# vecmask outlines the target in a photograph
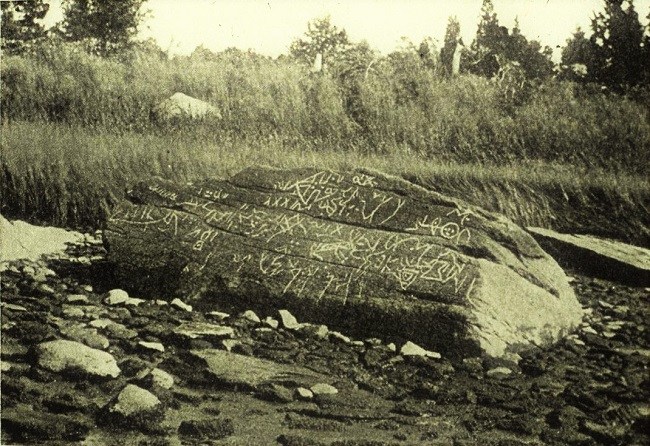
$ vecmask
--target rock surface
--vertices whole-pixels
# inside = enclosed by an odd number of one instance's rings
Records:
[[[180,121],[188,119],[204,119],[210,117],[221,119],[221,114],[217,108],[206,102],[178,92],[162,102],[153,109],[153,115],[156,121],[162,123],[166,123]]]
[[[213,304],[223,311],[251,309],[259,313],[269,313],[271,309],[286,308],[301,319],[374,335],[415,341],[432,350],[467,356],[483,352],[496,356],[558,340],[580,322],[581,310],[562,270],[527,233],[504,218],[422,188],[401,179],[367,171],[344,173],[306,169],[287,171],[251,167],[227,181],[210,180],[190,185],[178,185],[159,179],[137,185],[111,215],[104,237],[120,280],[139,295],[213,297]]]
[[[71,247],[66,255],[43,260],[9,262],[0,279],[2,290],[1,444],[85,444],[172,445],[187,444],[378,445],[566,445],[648,444],[650,342],[646,327],[650,316],[646,291],[572,273],[572,286],[585,311],[580,330],[550,347],[501,358],[438,359],[402,356],[383,339],[356,339],[349,333],[331,332],[324,338],[304,334],[305,324],[299,331],[254,323],[239,316],[215,315],[196,309],[192,312],[150,301],[129,309],[103,303],[107,291],[116,287],[110,275],[93,275],[93,268],[105,274],[108,269],[99,245],[85,244]],[[276,373],[270,382],[229,386],[209,373],[208,363],[189,351],[223,349],[220,337],[179,342],[173,328],[191,322],[215,322],[232,328],[236,350],[250,360],[263,360],[264,368],[319,376],[295,388],[292,373]],[[40,344],[86,328],[88,321],[101,320],[93,326],[110,340],[109,350],[122,371],[117,377],[101,378],[86,374],[50,371],[41,367],[33,354]],[[109,416],[108,410],[130,383],[145,389],[162,403],[129,417]],[[339,393],[314,395],[307,389],[318,383],[330,383]],[[142,349],[138,342],[158,342],[166,347],[163,352]],[[55,291],[45,295],[38,288],[45,283]],[[274,310],[257,314],[263,320],[278,313]],[[70,302],[67,297],[74,294],[87,296]],[[69,310],[74,307],[84,314],[81,318]]]
[[[106,352],[92,348],[78,342],[66,340],[56,340],[40,344],[37,349],[38,357],[38,364],[45,369],[57,372],[76,372],[80,371],[93,376],[102,377],[117,377],[120,373],[120,369],[112,355]]]
[[[61,228],[35,226],[22,221],[15,221],[11,222],[0,215],[0,271],[3,269],[1,265],[5,262],[18,259],[26,259],[37,260],[41,255],[64,251],[67,245],[83,240],[83,235],[77,232],[67,231]]]
[[[545,249],[564,267],[574,269],[593,276],[633,286],[650,287],[650,250],[643,248],[615,241],[584,235],[563,234],[552,230],[529,226],[528,230]]]
[[[321,382],[325,377],[314,372],[300,367],[283,365],[267,360],[237,354],[221,350],[206,349],[191,351],[192,355],[204,361],[210,374],[219,381],[230,386],[240,386],[255,389],[264,384],[289,384],[295,387],[306,387]]]

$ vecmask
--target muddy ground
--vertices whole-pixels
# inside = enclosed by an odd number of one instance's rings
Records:
[[[644,445],[650,443],[650,342],[647,326],[650,314],[648,289],[628,287],[571,273],[576,294],[586,311],[584,322],[575,334],[549,349],[529,352],[517,361],[473,358],[465,361],[400,355],[400,347],[378,339],[353,339],[319,326],[283,324],[279,314],[253,315],[209,313],[207,309],[187,308],[153,300],[106,302],[106,293],[114,288],[100,240],[87,236],[86,242],[70,247],[67,253],[36,262],[14,260],[2,274],[2,444],[215,445],[407,445],[411,444],[482,445],[568,444],[573,445]],[[38,345],[58,339],[67,339],[110,353],[121,371],[118,376],[99,377],[77,366],[54,371]],[[195,354],[217,350],[228,358],[219,372],[212,369]],[[306,368],[328,386],[301,386],[298,377]],[[274,363],[287,366],[267,381],[258,379]],[[116,399],[130,383],[137,386],[136,399]],[[201,335],[178,327],[213,327]],[[255,365],[239,371],[241,357]]]

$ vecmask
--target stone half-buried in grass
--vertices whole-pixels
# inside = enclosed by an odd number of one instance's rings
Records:
[[[286,308],[302,322],[319,323],[364,338],[370,336],[412,342],[447,356],[470,356],[482,353],[499,356],[556,341],[578,325],[583,314],[563,271],[529,234],[505,218],[400,179],[364,169],[346,173],[311,169],[277,170],[269,168],[249,168],[227,180],[207,180],[192,184],[177,184],[157,178],[137,184],[111,214],[104,235],[110,261],[114,263],[121,286],[143,296],[181,296],[187,300],[212,301],[217,310],[235,312],[251,309],[262,315]]]

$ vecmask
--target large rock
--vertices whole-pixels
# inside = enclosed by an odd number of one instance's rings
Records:
[[[560,266],[540,248],[531,235],[504,218],[397,178],[366,170],[342,173],[310,169],[282,170],[250,167],[227,181],[209,180],[181,186],[158,178],[137,185],[113,212],[103,236],[122,284],[140,295],[211,299],[224,311],[252,309],[263,315],[284,307],[306,321],[319,322],[362,334],[411,340],[438,352],[468,355],[484,352],[495,356],[553,342],[580,323],[581,309]]]
[[[66,340],[56,340],[39,344],[37,348],[38,360],[38,365],[46,369],[56,372],[81,372],[90,376],[101,377],[117,377],[121,372],[113,356],[104,351],[91,348],[78,342]]]
[[[0,270],[4,269],[2,265],[6,262],[13,260],[22,259],[38,260],[43,254],[51,254],[59,252],[63,253],[66,249],[68,244],[72,244],[82,242],[84,238],[83,234],[76,232],[54,227],[45,227],[35,226],[25,222],[19,221],[13,221],[11,222],[0,215]]]
[[[563,266],[597,277],[633,286],[650,286],[650,250],[616,241],[603,239],[586,235],[579,235],[565,234],[544,228],[530,227],[528,229],[536,240]]]
[[[206,102],[178,92],[159,104],[152,110],[153,116],[156,121],[162,123],[176,122],[186,120],[193,120],[211,118],[216,119],[220,119],[221,115],[218,109],[212,105]]]

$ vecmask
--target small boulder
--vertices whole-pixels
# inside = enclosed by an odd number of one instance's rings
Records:
[[[107,296],[104,300],[104,303],[111,306],[115,305],[119,305],[124,303],[128,301],[130,297],[127,292],[121,289],[113,289],[108,292]]]
[[[175,308],[189,312],[193,311],[192,310],[192,306],[185,303],[181,300],[177,298],[176,298],[171,301],[171,306],[175,307]]]
[[[176,327],[173,331],[175,334],[192,339],[203,338],[231,338],[234,334],[234,330],[232,327],[208,323],[187,321]]]
[[[88,347],[78,342],[66,340],[57,340],[42,343],[37,347],[38,365],[43,368],[55,372],[81,371],[91,376],[116,378],[121,372],[113,356],[106,352]]]
[[[69,303],[80,304],[84,304],[88,303],[88,298],[86,295],[80,294],[72,294],[67,296],[66,301]]]
[[[340,342],[345,344],[349,344],[352,340],[347,336],[342,334],[342,333],[335,331],[330,331],[329,334],[329,338],[334,341]]]
[[[296,330],[302,326],[297,320],[293,314],[287,310],[281,308],[278,312],[283,327],[289,330]]]
[[[314,337],[319,339],[323,339],[327,338],[329,331],[328,326],[320,324],[319,325],[313,324],[304,324],[298,329],[299,333],[308,337]]]
[[[338,393],[338,388],[337,390],[334,386],[324,383],[318,383],[312,386],[311,386],[309,390],[311,391],[313,395],[333,395]]]
[[[295,392],[298,399],[305,400],[310,400],[312,399],[314,395],[312,391],[303,387],[298,387]]]
[[[152,114],[155,121],[159,123],[172,123],[184,120],[195,120],[208,118],[221,119],[221,114],[217,108],[206,102],[192,97],[179,92],[176,92],[170,97],[159,104],[152,110]]]
[[[279,326],[279,321],[269,316],[264,319],[264,324],[273,329],[277,329]]]
[[[512,374],[513,373],[511,369],[506,367],[500,366],[502,367],[496,367],[491,369],[486,372],[486,376],[493,378],[500,378],[508,376]]]
[[[141,347],[146,350],[162,352],[166,351],[164,345],[158,342],[151,342],[141,341],[137,344]]]
[[[419,356],[426,357],[434,359],[440,359],[441,357],[440,353],[436,352],[429,351],[425,349],[410,341],[406,342],[399,351],[402,356]]]
[[[247,310],[242,314],[242,318],[254,323],[260,323],[261,321],[259,317],[255,312],[251,310]]]
[[[119,424],[128,427],[133,427],[145,430],[155,430],[157,423],[161,421],[164,415],[162,403],[157,397],[150,392],[137,386],[129,383],[105,408],[104,411],[107,416],[106,421],[110,420],[115,421]]]
[[[137,378],[141,384],[148,388],[157,387],[165,389],[171,389],[174,384],[174,379],[172,375],[161,369],[157,368],[150,369],[145,369],[138,374]]]

